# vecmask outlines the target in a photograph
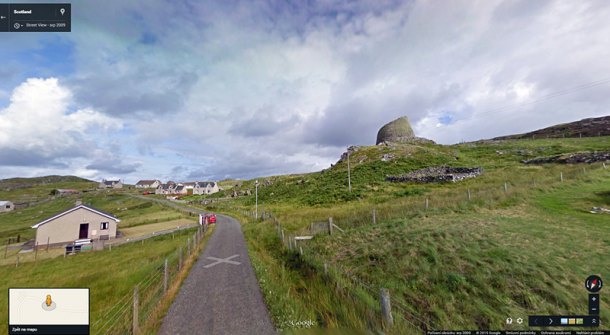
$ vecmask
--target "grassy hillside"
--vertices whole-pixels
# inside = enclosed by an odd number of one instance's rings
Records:
[[[259,209],[273,212],[287,235],[308,235],[311,222],[325,221],[330,215],[344,233],[336,232],[333,236],[317,235],[312,241],[303,243],[304,255],[284,249],[274,223],[250,224],[244,227],[254,264],[276,323],[282,329],[301,328],[293,322],[305,317],[321,327],[357,329],[380,329],[378,289],[388,288],[395,304],[394,317],[397,323],[390,333],[417,333],[427,329],[524,329],[515,324],[507,328],[504,321],[508,315],[525,318],[531,314],[583,314],[587,312],[587,294],[582,285],[587,275],[596,273],[608,279],[610,266],[610,216],[587,212],[594,206],[610,207],[610,168],[604,170],[601,163],[574,165],[526,165],[520,162],[529,158],[575,152],[608,151],[609,137],[594,138],[503,141],[486,141],[449,146],[429,145],[406,145],[363,147],[351,154],[352,193],[347,191],[347,165],[343,160],[322,173],[267,178],[272,185],[259,186]],[[483,176],[456,183],[438,184],[388,183],[384,176],[406,173],[423,167],[441,165],[484,168]],[[253,210],[254,196],[245,196],[231,202],[214,204],[209,208],[236,213],[241,209]],[[602,302],[602,323],[610,322],[607,302]],[[253,188],[253,181],[244,181],[242,189]],[[394,157],[389,161],[380,161],[385,154]],[[371,223],[373,208],[376,212],[376,224]],[[331,273],[324,276],[323,263]]]
[[[81,191],[87,191],[94,190],[99,183],[77,177],[71,176],[45,176],[47,177],[23,178],[18,178],[4,179],[0,180],[0,200],[9,200],[16,203],[27,203],[39,201],[47,199],[51,197],[51,191],[55,189],[75,189]]]
[[[31,226],[47,218],[57,214],[74,206],[78,199],[84,204],[92,206],[114,215],[120,219],[119,230],[124,228],[185,218],[184,214],[156,203],[130,197],[126,194],[106,191],[94,191],[75,195],[52,198],[32,206],[5,213],[0,213],[0,240],[4,243],[6,239],[20,236],[23,241],[35,237],[35,230]],[[59,188],[57,183],[48,184],[48,188]],[[28,189],[19,189],[23,191]]]

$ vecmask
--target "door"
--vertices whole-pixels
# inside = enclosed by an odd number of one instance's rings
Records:
[[[87,223],[83,224],[80,224],[79,235],[79,239],[83,239],[88,238],[88,232],[89,224]]]

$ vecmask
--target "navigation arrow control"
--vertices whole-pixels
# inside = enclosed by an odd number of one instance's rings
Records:
[[[551,318],[549,318],[549,324],[550,326],[553,322],[553,319]]]

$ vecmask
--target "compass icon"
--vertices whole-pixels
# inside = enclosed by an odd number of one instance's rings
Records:
[[[589,292],[594,293],[599,292],[603,286],[603,283],[602,278],[596,275],[591,275],[586,279],[585,283],[585,287]]]

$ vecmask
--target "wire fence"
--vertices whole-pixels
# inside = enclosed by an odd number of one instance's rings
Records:
[[[533,190],[543,190],[574,181],[582,181],[589,177],[592,171],[610,171],[606,162],[597,164],[565,166],[558,167],[536,174],[521,174],[500,184],[491,184],[470,188],[445,188],[436,190],[435,195],[412,196],[394,203],[364,206],[339,215],[321,223],[322,218],[310,218],[310,224],[301,224],[302,228],[292,232],[286,232],[279,218],[269,212],[226,206],[216,208],[237,213],[254,219],[258,222],[270,220],[275,224],[279,244],[288,254],[297,255],[298,260],[317,272],[330,286],[334,286],[343,299],[347,298],[369,317],[368,323],[373,328],[391,329],[396,321],[395,328],[425,331],[435,328],[432,318],[419,312],[399,299],[392,299],[390,308],[389,295],[387,302],[388,306],[384,306],[383,292],[385,288],[367,282],[336,264],[323,259],[315,250],[307,247],[307,242],[313,235],[321,233],[334,234],[337,229],[341,231],[390,220],[407,217],[411,215],[428,211],[459,210],[473,206],[492,207],[501,202],[518,203]]]
[[[154,265],[154,269],[143,279],[135,285],[133,291],[120,298],[114,305],[102,313],[98,319],[91,324],[91,334],[140,334],[144,333],[143,329],[148,329],[152,322],[158,321],[155,314],[159,312],[160,302],[166,297],[171,286],[178,281],[188,259],[196,255],[208,229],[208,225],[202,225],[193,233],[189,233],[186,237],[186,241],[180,245],[160,263]],[[184,234],[177,237],[184,239]]]

